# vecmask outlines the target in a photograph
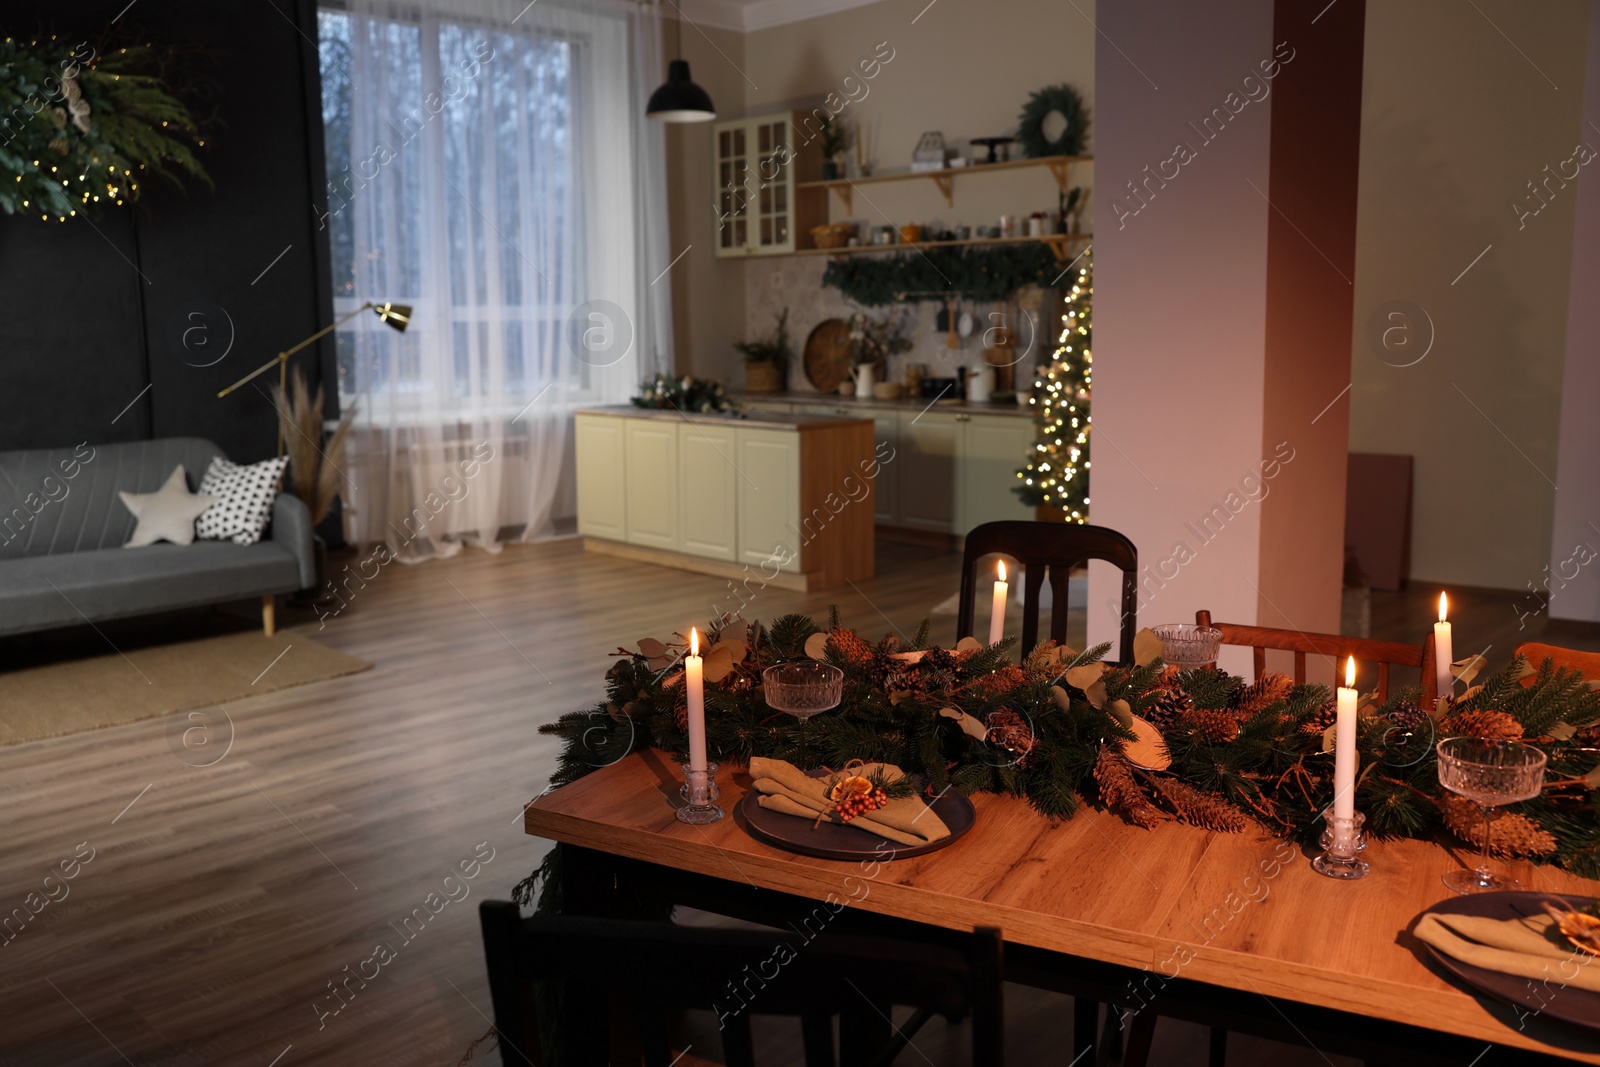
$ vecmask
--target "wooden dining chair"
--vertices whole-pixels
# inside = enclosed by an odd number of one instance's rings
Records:
[[[1600,680],[1600,653],[1576,650],[1535,642],[1525,642],[1515,647],[1513,657],[1524,657],[1532,667],[1538,668],[1545,659],[1551,659],[1555,667],[1576,670],[1588,681]],[[1533,684],[1535,679],[1531,676],[1523,680],[1524,687]]]
[[[753,1067],[751,1014],[799,1017],[806,1067],[831,1067],[835,1063],[832,1019],[839,1016],[843,1067],[887,1066],[910,1043],[918,1028],[934,1015],[971,1016],[973,1063],[1003,1064],[1002,941],[998,929],[979,929],[948,944],[931,945],[897,938],[818,932],[808,936],[792,930],[695,928],[670,923],[570,916],[522,917],[516,904],[487,900],[479,908],[494,1016],[504,1065],[544,1064],[534,1006],[534,982],[563,983],[562,1024],[569,1032],[561,1065],[606,1065],[610,1039],[627,1026],[613,1028],[613,1010],[631,1019],[647,1067],[668,1067],[673,1061],[667,1032],[673,1015],[689,1009],[708,1009],[716,1014],[727,1067]],[[852,1041],[852,1034],[880,1038],[892,1006],[911,1006],[917,1010],[908,1023],[888,1026],[888,1041]]]
[[[1052,590],[1050,636],[1059,643],[1065,643],[1070,571],[1092,560],[1106,560],[1123,571],[1119,655],[1123,662],[1131,658],[1136,627],[1138,552],[1132,541],[1117,531],[1099,526],[1016,520],[1004,520],[979,525],[966,534],[959,601],[958,637],[973,635],[978,593],[991,587],[977,571],[978,560],[995,553],[1013,558],[1023,567],[1024,576],[1022,640],[1019,653],[1025,656],[1038,643],[1040,595],[1047,571]]]
[[[1222,634],[1222,645],[1252,647],[1255,679],[1259,679],[1266,671],[1267,650],[1286,650],[1294,653],[1294,679],[1297,684],[1306,682],[1306,658],[1308,654],[1332,657],[1338,662],[1352,655],[1359,663],[1374,662],[1378,667],[1377,696],[1380,705],[1389,699],[1391,667],[1419,668],[1423,709],[1431,710],[1438,696],[1433,633],[1429,632],[1423,642],[1418,644],[1237,624],[1212,622],[1210,611],[1200,610],[1195,615],[1197,625],[1218,629]]]

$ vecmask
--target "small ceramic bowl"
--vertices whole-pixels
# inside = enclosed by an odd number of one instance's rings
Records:
[[[876,383],[873,388],[874,398],[881,400],[895,400],[900,398],[902,386],[897,382]]]

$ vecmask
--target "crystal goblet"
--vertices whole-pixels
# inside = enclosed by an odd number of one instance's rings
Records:
[[[1173,623],[1152,627],[1152,632],[1163,642],[1164,650],[1162,658],[1165,664],[1182,668],[1191,668],[1203,666],[1215,662],[1220,651],[1222,633],[1215,628],[1183,623]]]
[[[1444,788],[1475,803],[1484,816],[1484,837],[1478,867],[1474,870],[1463,869],[1450,871],[1442,877],[1446,886],[1458,893],[1521,889],[1521,883],[1512,877],[1491,872],[1489,862],[1494,807],[1534,798],[1542,791],[1547,755],[1534,746],[1520,742],[1467,737],[1452,737],[1440,740],[1437,747],[1439,781]]]
[[[813,716],[838,706],[842,698],[843,672],[838,667],[818,662],[800,662],[775,665],[763,671],[763,693],[769,706],[799,719],[801,736],[800,759],[802,764],[808,762],[806,738],[806,723]]]

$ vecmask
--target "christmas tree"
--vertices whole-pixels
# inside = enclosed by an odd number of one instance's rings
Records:
[[[1087,257],[1080,259],[1075,278],[1066,294],[1057,346],[1048,364],[1041,364],[1030,401],[1038,436],[1032,453],[1017,474],[1016,492],[1028,504],[1060,509],[1066,521],[1085,524],[1088,520],[1090,403],[1092,372],[1091,336],[1092,316],[1092,267]]]

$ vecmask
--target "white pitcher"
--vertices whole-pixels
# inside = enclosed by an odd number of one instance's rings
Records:
[[[874,394],[875,376],[873,364],[860,364],[855,366],[851,372],[855,382],[855,396],[859,399],[872,399]]]
[[[994,367],[986,362],[968,371],[967,400],[971,403],[986,403],[991,400],[996,376]]]

